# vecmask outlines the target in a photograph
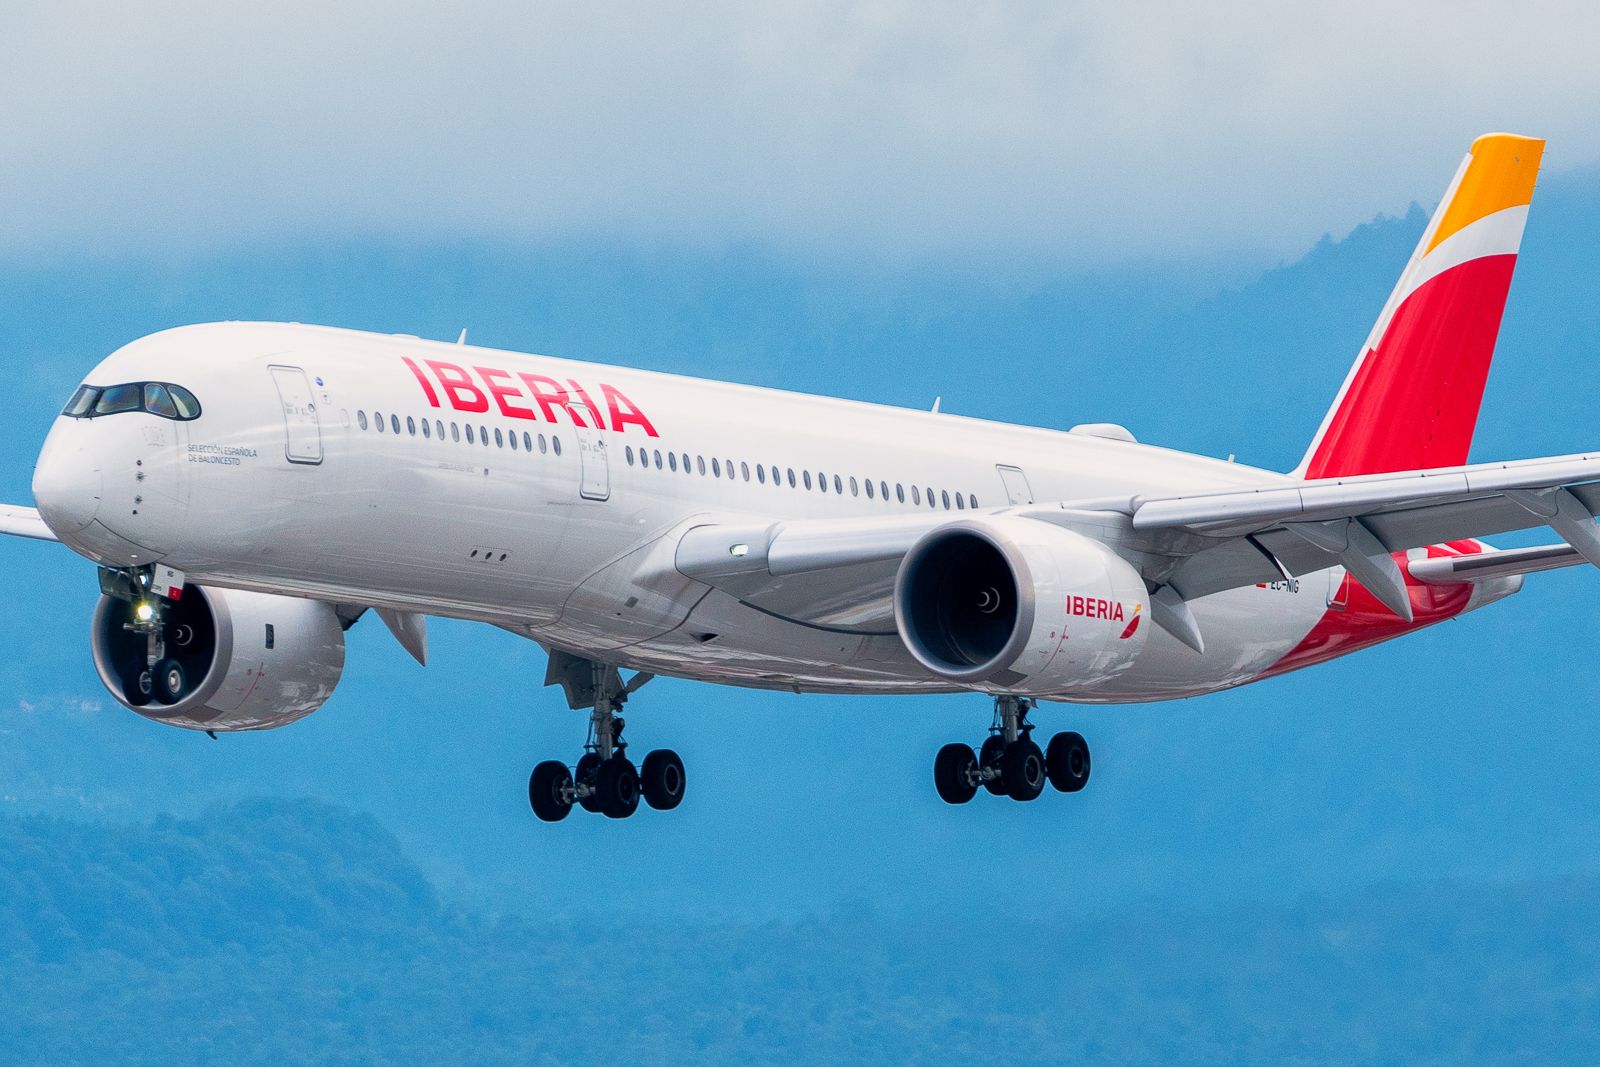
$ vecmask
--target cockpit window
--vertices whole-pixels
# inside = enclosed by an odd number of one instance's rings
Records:
[[[126,384],[109,387],[102,392],[94,408],[94,415],[107,415],[142,409],[142,392],[139,384]]]
[[[83,384],[72,397],[61,414],[72,417],[81,417],[91,412],[100,393],[99,388]]]
[[[177,408],[179,418],[183,420],[191,420],[199,417],[201,410],[199,402],[191,392],[182,386],[168,383],[167,387]]]
[[[133,411],[143,411],[163,418],[181,421],[191,420],[199,416],[201,409],[198,401],[190,391],[179,385],[155,382],[138,382],[102,387],[87,385],[80,386],[61,413],[66,417],[91,418]]]
[[[145,383],[144,388],[144,407],[147,412],[169,418],[176,419],[178,414],[176,406],[166,387],[159,383]]]

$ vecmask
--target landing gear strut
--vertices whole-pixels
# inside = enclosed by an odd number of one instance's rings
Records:
[[[146,651],[143,664],[134,664],[123,676],[124,697],[131,706],[144,707],[153,699],[167,706],[182,701],[188,690],[186,674],[179,660],[168,655],[169,626],[166,617],[167,597],[155,589],[156,567],[148,566],[121,570],[100,569],[101,592],[130,603],[131,620],[123,628],[146,639]],[[182,589],[183,575],[168,568],[163,568],[162,581],[164,588],[176,591]],[[178,634],[178,643],[183,644],[183,636]]]
[[[645,757],[642,774],[626,755],[628,744],[623,738],[625,721],[619,713],[628,697],[653,677],[638,673],[624,686],[615,667],[553,651],[547,684],[562,684],[573,708],[590,707],[590,730],[584,753],[572,771],[559,761],[544,761],[535,767],[529,781],[529,802],[536,817],[549,822],[563,820],[575,806],[616,819],[629,818],[637,809],[641,800],[654,809],[670,810],[682,802],[686,780],[682,760],[671,750],[654,750]]]
[[[1077,792],[1087,783],[1090,769],[1089,748],[1081,735],[1071,731],[1055,735],[1043,753],[1031,737],[1034,726],[1026,720],[1035,703],[1027,698],[1007,695],[996,697],[994,720],[989,735],[977,753],[966,744],[952,743],[941,748],[935,760],[934,779],[939,796],[949,804],[965,804],[973,798],[980,786],[995,795],[1005,795],[1019,801],[1031,801],[1041,794],[1047,781],[1061,792]]]

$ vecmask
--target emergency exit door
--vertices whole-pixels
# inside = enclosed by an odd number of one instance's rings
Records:
[[[313,394],[303,370],[294,366],[274,365],[269,368],[279,396],[284,419],[286,438],[286,457],[292,463],[319,464],[323,457],[319,419]]]
[[[1008,502],[1011,506],[1034,504],[1033,492],[1025,474],[1019,467],[1007,465],[997,465],[997,469],[1007,494]]]
[[[610,489],[608,450],[605,439],[596,431],[579,427],[575,432],[579,446],[581,483],[580,494],[584,499],[603,501],[609,499]]]

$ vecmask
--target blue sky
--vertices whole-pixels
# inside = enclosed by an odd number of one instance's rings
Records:
[[[1287,470],[1303,448],[1423,225],[1413,200],[1432,206],[1474,134],[1503,126],[1553,139],[1474,456],[1558,454],[1593,447],[1600,142],[1587,52],[1595,16],[1587,5],[1379,7],[1294,18],[1238,7],[1149,19],[1080,6],[797,5],[780,16],[732,6],[598,16],[577,5],[480,5],[447,20],[425,8],[275,6],[270,17],[159,3],[134,13],[39,5],[10,11],[0,124],[0,344],[23,374],[0,434],[4,499],[24,500],[38,441],[80,374],[120,342],[181,321],[262,316],[451,337],[465,325],[476,342],[877,400],[1052,426],[1111,419],[1156,442]],[[998,879],[1024,888],[1009,907],[1063,913],[1344,893],[1384,881],[1519,880],[1591,869],[1600,728],[1591,721],[1594,576],[1580,570],[1536,579],[1509,604],[1339,663],[1214,698],[1146,708],[1042,711],[1045,729],[1080,728],[1095,746],[1095,781],[1082,796],[945,809],[931,792],[931,757],[945,740],[982,737],[984,699],[801,698],[657,681],[629,709],[634,741],[679,747],[690,766],[690,801],[673,814],[535,824],[521,790],[533,761],[577,754],[583,723],[546,690],[538,648],[487,628],[437,624],[432,667],[419,669],[370,621],[353,630],[347,678],[329,707],[286,731],[215,741],[141,721],[101,693],[84,649],[93,569],[50,545],[3,547],[32,608],[6,617],[0,727],[1,796],[16,809],[112,820],[209,811],[243,795],[313,796],[375,814],[448,893],[516,911],[768,915],[861,906],[981,922]]]

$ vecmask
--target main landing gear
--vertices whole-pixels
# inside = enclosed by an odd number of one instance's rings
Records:
[[[1030,737],[1034,726],[1027,722],[1027,715],[1034,705],[1030,699],[1003,695],[995,700],[995,718],[988,737],[976,753],[966,744],[952,743],[941,748],[935,760],[934,777],[938,795],[949,804],[964,804],[972,799],[980,787],[995,795],[1009,796],[1017,801],[1031,801],[1041,794],[1047,781],[1061,792],[1077,792],[1086,785],[1090,774],[1089,748],[1081,735],[1073,731],[1055,734],[1044,752]]]
[[[683,762],[673,750],[656,750],[648,753],[638,769],[626,755],[627,743],[623,738],[624,720],[619,713],[628,696],[653,676],[638,674],[624,687],[615,668],[552,652],[550,684],[562,683],[573,707],[592,706],[589,739],[584,752],[573,769],[554,759],[537,764],[529,778],[529,801],[535,816],[546,822],[561,821],[575,806],[616,819],[628,818],[638,809],[640,801],[657,810],[671,810],[682,802],[686,781]]]

